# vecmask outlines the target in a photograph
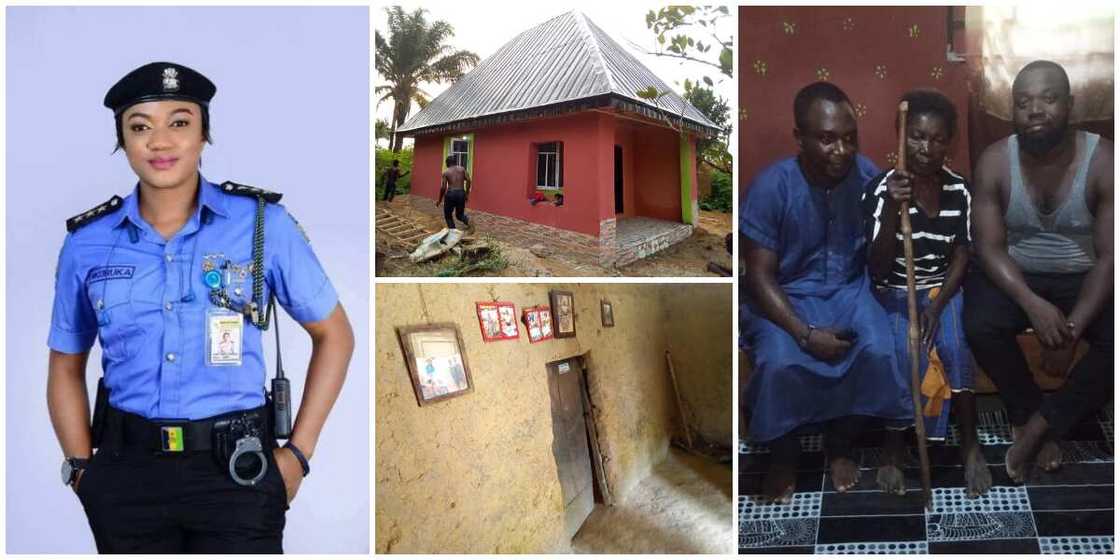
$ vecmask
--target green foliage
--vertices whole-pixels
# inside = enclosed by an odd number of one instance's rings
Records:
[[[731,37],[720,37],[715,32],[717,21],[730,16],[727,6],[667,6],[656,11],[650,10],[646,15],[646,25],[656,36],[659,51],[652,54],[689,60],[711,66],[728,78],[732,78],[733,60]],[[710,86],[714,83],[709,76],[701,78],[705,84]]]
[[[655,101],[666,94],[668,92],[660,91],[654,86],[648,86],[648,87],[637,91],[636,93],[640,98],[652,101]]]
[[[379,141],[383,139],[391,141],[392,129],[388,121],[381,119],[375,119],[375,141]]]
[[[720,128],[721,133],[719,138],[698,141],[697,150],[699,158],[710,166],[730,173],[732,162],[732,157],[727,148],[731,130],[730,121],[730,107],[725,99],[716,95],[712,89],[686,79],[684,84],[685,92],[683,97],[700,111],[710,120]]]
[[[714,170],[712,176],[712,186],[711,193],[700,202],[700,208],[704,210],[711,211],[730,212],[732,208],[732,186],[731,175],[718,170]]]
[[[467,50],[455,50],[445,43],[454,36],[454,29],[448,22],[440,20],[429,22],[425,15],[426,10],[419,8],[408,14],[399,6],[385,8],[388,18],[388,36],[383,36],[380,30],[375,32],[375,67],[380,78],[389,82],[374,88],[375,95],[380,95],[378,102],[389,100],[393,101],[393,117],[390,123],[393,132],[403,124],[411,111],[413,101],[423,108],[428,101],[428,97],[420,88],[420,84],[426,82],[442,83],[457,80],[480,61],[478,55]],[[396,152],[401,149],[402,138],[398,136],[392,140],[392,147]]]
[[[492,236],[485,235],[482,242],[489,247],[490,251],[483,258],[475,260],[465,254],[449,259],[445,259],[444,264],[434,275],[441,277],[458,277],[489,272],[497,272],[506,268],[509,264],[501,249]]]
[[[406,171],[410,173],[397,181],[396,194],[404,194],[410,192],[410,188],[412,176],[413,159],[414,153],[410,146],[395,154],[391,149],[375,148],[375,169],[376,173],[375,188],[375,195],[379,201],[383,195],[385,188],[385,171],[389,169],[394,159],[399,159],[402,174]]]

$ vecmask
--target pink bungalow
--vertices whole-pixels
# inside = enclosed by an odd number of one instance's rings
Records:
[[[536,224],[552,237],[572,242],[597,255],[603,265],[624,265],[689,237],[698,217],[696,155],[696,140],[719,133],[716,126],[581,13],[569,11],[516,36],[405,123],[398,131],[415,139],[411,194],[436,199],[446,156],[452,156],[469,170],[477,189],[472,190],[468,212],[479,211]],[[653,101],[638,97],[638,92],[652,87],[665,94]]]

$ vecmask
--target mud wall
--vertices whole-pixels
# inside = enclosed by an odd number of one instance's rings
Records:
[[[376,427],[376,552],[546,553],[566,551],[562,497],[552,446],[552,422],[545,363],[587,354],[590,390],[609,487],[618,500],[665,457],[671,432],[676,426],[675,408],[664,358],[669,339],[667,300],[690,297],[693,290],[710,291],[714,286],[675,286],[670,291],[655,285],[594,284],[386,285],[377,286]],[[394,327],[448,321],[459,325],[474,386],[473,393],[422,407],[417,405]],[[519,316],[523,307],[548,304],[548,289],[565,289],[574,292],[577,337],[529,343],[523,327],[520,339],[483,343],[475,312],[475,302],[499,300],[515,302]],[[601,326],[600,299],[613,303],[615,328]],[[730,356],[729,335],[721,338],[696,334],[693,344],[712,345],[716,340]],[[726,294],[724,305],[730,311],[729,287],[720,286]]]
[[[732,325],[731,286],[722,284],[690,285],[688,297],[678,297],[679,286],[669,285],[659,286],[666,311],[667,340],[690,428],[708,441],[733,448],[732,425]]]

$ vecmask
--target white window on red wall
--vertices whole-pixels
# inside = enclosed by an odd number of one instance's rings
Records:
[[[450,153],[451,157],[455,158],[455,164],[465,167],[469,166],[469,139],[453,139],[451,142],[451,148]]]
[[[561,141],[536,144],[537,153],[536,174],[536,185],[538,190],[559,190],[563,185],[563,145]]]

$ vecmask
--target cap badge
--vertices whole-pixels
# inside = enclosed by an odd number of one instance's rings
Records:
[[[173,67],[164,68],[162,82],[164,91],[177,91],[179,88],[178,71]]]

